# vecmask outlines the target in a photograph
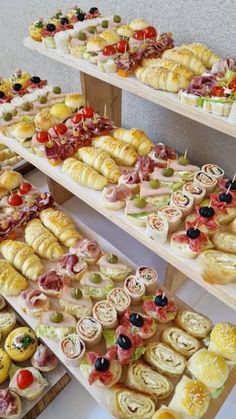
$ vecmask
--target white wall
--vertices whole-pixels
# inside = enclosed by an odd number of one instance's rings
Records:
[[[219,54],[223,56],[236,56],[236,0],[132,0],[109,1],[101,0],[90,1],[78,0],[78,5],[86,10],[92,6],[98,6],[104,13],[109,12],[121,14],[126,20],[140,15],[163,31],[173,31],[176,44],[195,41],[205,42]],[[172,112],[124,92],[123,97],[123,125],[128,127],[138,126],[146,131],[155,140],[164,140],[181,152],[188,148],[188,154],[196,162],[214,162],[222,165],[231,177],[236,170],[236,139],[200,125]],[[72,0],[58,0],[54,1],[42,0],[0,0],[0,74],[5,76],[18,66],[46,77],[52,82],[59,84],[67,89],[73,89],[79,85],[79,73],[72,69],[24,48],[22,44],[22,39],[27,33],[29,24],[41,16],[50,16],[57,8],[70,7],[76,3]]]

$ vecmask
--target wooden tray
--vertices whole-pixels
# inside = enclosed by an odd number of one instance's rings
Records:
[[[176,268],[227,305],[236,310],[236,284],[222,285],[212,285],[208,283],[201,278],[200,266],[197,260],[187,259],[175,254],[168,243],[162,245],[155,242],[144,234],[144,228],[133,225],[125,216],[124,210],[112,211],[103,207],[101,200],[101,192],[90,189],[77,184],[65,173],[62,172],[61,165],[57,166],[52,166],[46,159],[36,155],[29,149],[24,147],[15,139],[3,136],[0,132],[0,141],[8,146],[37,168],[66,189],[96,210],[133,237]],[[63,190],[60,193],[60,202],[63,202],[62,196]]]
[[[73,367],[66,365],[62,354],[59,349],[58,342],[52,340],[47,338],[40,339],[53,351],[68,370],[85,388],[96,400],[104,409],[108,410],[109,398],[110,394],[108,390],[98,386],[90,386],[87,380],[80,371],[79,367]],[[91,230],[84,223],[80,222],[78,223],[79,229],[83,235],[97,241],[104,251],[114,253],[124,260],[135,270],[138,267],[130,260],[106,240]],[[212,399],[207,413],[204,417],[204,419],[213,419],[228,396],[233,387],[236,382],[236,369],[232,369],[222,394],[215,400]],[[38,323],[38,320],[25,314],[21,309],[17,301],[19,297],[5,297],[8,302],[19,314],[29,326],[34,329]],[[188,306],[179,299],[174,297],[179,309],[193,309]],[[163,325],[159,325],[156,337],[157,339],[160,333],[163,328]],[[163,401],[164,404],[169,402],[169,398]],[[104,348],[101,344],[97,349],[99,352],[99,348]],[[145,262],[140,259],[140,263]],[[167,295],[171,294],[167,291],[166,291]],[[136,305],[136,311],[138,308]],[[175,379],[174,383],[176,383]]]
[[[105,73],[100,71],[97,65],[92,64],[82,59],[78,59],[68,54],[60,55],[56,49],[46,49],[41,42],[35,42],[29,36],[23,40],[24,46],[30,49],[73,68],[98,79],[150,101],[175,112],[193,120],[236,138],[236,125],[229,123],[226,117],[217,117],[202,110],[202,109],[190,107],[185,105],[179,101],[176,94],[156,90],[140,82],[134,77],[123,78],[114,73]]]

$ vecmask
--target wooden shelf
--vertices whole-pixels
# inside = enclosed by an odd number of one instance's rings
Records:
[[[156,254],[165,260],[189,278],[193,280],[198,284],[227,305],[236,310],[236,285],[232,284],[223,286],[219,285],[210,285],[201,278],[200,266],[197,260],[184,259],[175,254],[168,243],[162,245],[157,243],[145,235],[143,228],[134,225],[125,217],[124,210],[114,211],[105,209],[101,201],[101,192],[95,191],[77,184],[65,173],[62,172],[61,165],[54,167],[46,159],[36,155],[29,149],[25,148],[15,139],[6,137],[0,134],[0,141],[8,146],[49,177],[89,205],[122,229]]]
[[[23,40],[24,46],[30,49],[78,70],[93,77],[143,98],[184,116],[221,132],[236,138],[236,125],[232,124],[224,117],[218,117],[207,113],[201,109],[189,107],[181,103],[178,99],[176,94],[156,90],[141,83],[134,77],[123,78],[114,73],[104,73],[99,70],[97,66],[82,59],[78,59],[68,54],[61,55],[55,50],[45,48],[42,43],[36,42],[28,37]]]

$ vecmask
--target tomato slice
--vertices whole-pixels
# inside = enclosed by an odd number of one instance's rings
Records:
[[[92,118],[94,114],[94,111],[92,107],[88,105],[86,106],[82,109],[82,115],[86,118]]]
[[[9,205],[14,206],[18,206],[22,204],[23,203],[23,199],[17,194],[13,194],[9,196],[7,200]]]
[[[33,375],[30,370],[25,369],[23,369],[19,371],[17,375],[17,386],[21,389],[25,389],[32,385],[34,379]]]
[[[128,51],[129,49],[129,45],[127,41],[126,40],[122,40],[118,42],[116,46],[116,48],[119,53],[124,53]]]
[[[155,28],[156,27],[151,26],[147,26],[149,27],[145,28],[144,33],[145,31],[146,38],[155,38],[157,36],[157,32]]]
[[[145,31],[143,30],[139,30],[134,33],[134,38],[137,40],[144,40],[146,36]]]
[[[56,134],[59,135],[63,135],[67,132],[67,128],[65,124],[62,123],[55,125],[53,128]]]
[[[79,113],[78,113],[74,115],[71,120],[73,124],[78,124],[83,118],[83,116]]]
[[[220,97],[225,96],[224,92],[224,88],[220,86],[214,86],[212,89],[211,94],[212,96],[216,96]]]
[[[103,55],[108,56],[114,55],[116,52],[116,48],[112,45],[108,45],[104,47],[103,50]]]
[[[36,140],[40,143],[45,143],[49,141],[50,140],[50,136],[47,131],[39,131],[36,135]]]
[[[234,91],[236,91],[236,78],[235,78],[229,83],[228,87]]]
[[[27,193],[32,189],[32,185],[29,183],[25,182],[21,184],[19,188],[20,193],[23,195]]]

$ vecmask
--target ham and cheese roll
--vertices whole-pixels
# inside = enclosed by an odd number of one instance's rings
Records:
[[[115,288],[111,291],[110,291],[107,297],[107,301],[112,305],[113,305],[119,315],[123,314],[129,307],[131,304],[131,299],[129,294],[125,289],[121,288]]]
[[[161,244],[165,243],[167,239],[169,226],[168,222],[166,218],[156,214],[151,214],[147,217],[146,224],[146,232],[147,236]]]
[[[144,283],[146,294],[152,294],[156,291],[158,278],[158,273],[153,268],[145,266],[141,266],[137,268],[135,275],[137,279]]]
[[[177,325],[191,335],[198,338],[202,339],[206,337],[210,332],[212,328],[212,322],[208,318],[203,315],[196,312],[186,310],[184,311],[180,311],[177,315],[175,322]]]
[[[101,342],[102,336],[102,327],[100,323],[95,319],[89,316],[81,318],[77,324],[76,329],[77,333],[86,345],[86,348],[90,349],[97,345]]]
[[[178,190],[171,195],[170,202],[170,206],[178,208],[181,212],[183,216],[184,216],[188,215],[191,211],[192,210],[194,201],[193,202],[193,197],[189,194],[182,191]]]
[[[177,376],[182,375],[185,369],[186,365],[186,361],[184,357],[180,354],[176,352],[167,345],[163,343],[159,342],[152,342],[147,345],[146,350],[144,356],[145,361],[155,369],[160,372],[170,376]]]
[[[125,205],[126,200],[130,198],[132,194],[131,190],[125,185],[120,185],[116,186],[112,186],[104,188],[102,195],[102,200],[105,207],[109,209],[116,210],[123,208]]]
[[[192,196],[193,200],[194,200],[194,204],[199,204],[204,198],[206,194],[206,190],[204,186],[201,185],[194,182],[187,182],[183,187],[182,191],[187,194],[191,196]]]
[[[155,405],[151,398],[136,391],[129,390],[123,387],[119,387],[112,391],[112,396],[109,400],[111,413],[115,417],[123,419],[151,419],[155,412]]]
[[[62,256],[58,261],[59,271],[62,275],[65,275],[74,280],[80,280],[82,275],[86,270],[88,266],[87,265],[83,258],[71,253],[67,253]]]
[[[105,301],[100,301],[95,304],[93,308],[93,317],[102,325],[104,329],[115,329],[118,324],[117,313],[113,305],[104,300]]]
[[[140,178],[138,171],[135,169],[126,169],[119,178],[118,183],[118,185],[124,185],[133,193],[137,193],[139,192]]]
[[[27,290],[22,292],[19,297],[18,300],[19,305],[20,305],[22,310],[27,314],[36,317],[40,316],[41,314],[49,309],[50,305],[49,299],[42,291],[35,289],[29,289]]]
[[[31,362],[34,368],[38,369],[40,371],[44,372],[48,372],[53,370],[57,367],[58,363],[58,361],[56,357],[52,351],[46,346],[42,344],[40,344],[37,348],[35,353],[34,354],[31,359]]]
[[[64,357],[67,364],[74,367],[78,366],[85,352],[85,344],[77,334],[70,334],[62,339],[60,342],[60,349],[63,354]]]
[[[2,311],[0,313],[0,335],[3,336],[7,336],[13,329],[16,323],[16,316],[14,312]]]
[[[155,163],[157,163],[163,166],[164,167],[166,167],[167,163],[169,160],[173,160],[173,161],[177,159],[177,155],[172,148],[162,143],[159,143],[154,146],[154,148],[150,151],[149,155]]]
[[[158,215],[165,217],[168,221],[169,229],[169,233],[176,231],[179,226],[181,222],[182,217],[182,213],[179,208],[176,207],[164,206],[163,207],[158,209]]]
[[[214,178],[218,180],[216,181],[223,179],[224,175],[224,170],[218,166],[214,164],[206,164],[202,166],[201,170],[209,175]]]
[[[100,256],[101,254],[101,250],[97,242],[93,240],[90,240],[86,238],[80,240],[75,244],[73,248],[70,248],[70,253],[75,254],[80,257],[88,264],[94,264]]]
[[[81,284],[83,287],[83,291],[85,296],[89,296],[90,297],[94,300],[101,300],[105,299],[110,291],[112,290],[114,286],[112,280],[101,273],[102,272],[89,271],[84,274],[81,280]]]
[[[142,301],[143,297],[145,294],[145,287],[143,282],[139,280],[136,276],[132,275],[131,275],[125,280],[124,284],[124,288],[129,295],[133,304],[140,303],[138,302]]]
[[[124,262],[120,260],[119,259],[115,254],[104,254],[97,262],[98,266],[99,266],[102,273],[108,277],[115,281],[119,281],[123,280],[128,276],[131,271],[131,268]]]
[[[38,285],[40,290],[45,294],[51,297],[59,297],[60,293],[65,285],[69,285],[70,283],[70,279],[57,273],[55,270],[52,270],[47,272],[38,278]]]
[[[85,316],[90,316],[92,313],[92,302],[90,297],[88,296],[83,295],[83,292],[78,288],[76,288],[64,287],[61,293],[59,302],[61,307],[64,311],[66,311],[74,316],[78,319],[79,319]]]
[[[200,184],[200,186],[201,186],[205,187],[206,191],[207,196],[208,195],[212,192],[213,192],[217,185],[217,180],[215,177],[211,176],[207,173],[205,171],[201,170],[196,173],[194,177],[194,182]]]
[[[165,329],[163,333],[162,334],[162,341],[170,346],[175,350],[187,358],[191,357],[193,354],[199,350],[201,346],[199,341],[194,337],[190,335],[182,330],[176,327],[171,327],[166,329]]]

